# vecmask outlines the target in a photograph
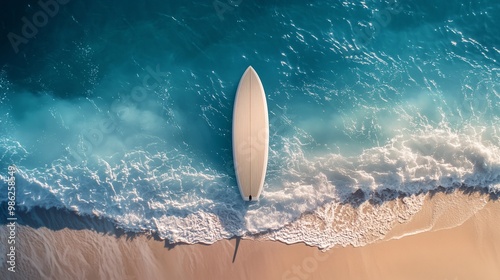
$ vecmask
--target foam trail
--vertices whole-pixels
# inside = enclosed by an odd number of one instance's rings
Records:
[[[455,192],[433,197],[432,200],[427,201],[426,209],[421,211],[408,222],[397,226],[396,230],[385,236],[384,240],[400,239],[404,237],[413,235],[429,231],[438,231],[458,227],[477,215],[488,203],[487,198],[479,192],[472,193],[472,195],[464,196],[463,193],[457,190]]]
[[[346,157],[336,154],[321,157],[307,156],[296,139],[283,139],[288,154],[274,154],[269,162],[282,162],[286,167],[279,172],[271,173],[261,202],[249,205],[238,203],[238,194],[233,178],[223,173],[194,164],[188,156],[165,152],[152,153],[144,151],[129,152],[118,160],[114,157],[106,159],[99,158],[85,166],[73,166],[60,162],[44,170],[19,168],[21,192],[17,197],[25,207],[68,207],[82,214],[101,216],[115,221],[118,226],[131,231],[151,230],[173,242],[210,243],[237,235],[252,235],[270,231],[270,238],[289,243],[302,242],[323,248],[351,244],[359,246],[381,238],[398,221],[405,221],[421,209],[422,194],[440,187],[455,188],[467,185],[496,191],[500,176],[500,154],[497,147],[488,142],[481,142],[481,135],[460,134],[438,128],[423,135],[400,136],[392,140],[385,146],[366,150],[358,157]],[[380,203],[381,207],[369,207],[372,202]],[[318,227],[324,230],[312,231],[309,227]],[[402,194],[406,196],[403,200],[395,199]],[[452,226],[461,221],[451,221]],[[374,239],[365,239],[370,234]]]

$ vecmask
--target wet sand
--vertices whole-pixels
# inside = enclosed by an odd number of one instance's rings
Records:
[[[2,279],[294,279],[450,279],[498,279],[500,272],[500,201],[492,201],[483,195],[446,194],[438,193],[433,198],[427,197],[422,209],[410,222],[396,226],[384,239],[375,243],[356,248],[352,246],[333,248],[325,252],[302,244],[289,245],[273,241],[260,241],[241,239],[222,240],[211,245],[172,245],[145,235],[135,235],[104,233],[86,229],[72,229],[64,228],[55,230],[42,227],[19,226],[16,238],[18,242],[16,273],[7,272],[6,262],[2,261]],[[2,250],[6,250],[5,226],[0,230]]]

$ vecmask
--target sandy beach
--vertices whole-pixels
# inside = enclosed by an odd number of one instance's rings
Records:
[[[18,247],[16,273],[7,272],[6,261],[2,261],[2,279],[291,279],[449,279],[497,279],[500,274],[500,201],[490,199],[487,195],[455,193],[450,194],[438,193],[432,197],[427,195],[423,208],[407,223],[398,225],[381,240],[361,247],[335,247],[323,253],[317,248],[299,244],[289,245],[274,241],[260,241],[234,238],[217,242],[211,245],[198,244],[194,245],[182,244],[172,245],[143,234],[130,234],[114,232],[107,223],[95,225],[95,230],[83,219],[78,222],[86,225],[79,229],[69,223],[67,228],[52,229],[42,226],[23,225],[18,227]],[[7,243],[2,232],[2,247]]]

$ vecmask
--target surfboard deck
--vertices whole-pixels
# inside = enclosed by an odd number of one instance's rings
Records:
[[[232,134],[233,156],[235,171],[239,189],[243,200],[247,201],[252,200],[258,200],[263,188],[267,167],[269,143],[269,126],[267,102],[264,89],[261,81],[255,70],[250,65],[244,73],[239,83],[234,104]]]

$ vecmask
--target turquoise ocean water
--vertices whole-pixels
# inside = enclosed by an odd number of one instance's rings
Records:
[[[110,220],[116,227],[135,232],[153,232],[171,242],[212,243],[223,238],[256,234],[290,243],[301,241],[324,248],[340,244],[364,245],[363,233],[378,232],[386,226],[385,222],[413,214],[422,202],[416,195],[439,189],[473,187],[493,194],[500,190],[500,3],[496,1],[309,1],[131,1],[60,1],[23,1],[8,5],[2,16],[0,76],[0,181],[7,186],[8,166],[17,165],[16,200],[22,210],[56,208]],[[269,163],[264,191],[259,202],[244,203],[240,197],[232,164],[231,128],[232,108],[238,80],[250,64],[258,71],[267,94],[270,124]],[[356,207],[369,202],[381,211],[361,219],[359,224],[335,228],[319,225],[340,224],[342,207],[349,205]],[[385,209],[383,204],[397,197],[403,197],[405,206]],[[0,201],[7,202],[7,191],[1,191]]]

